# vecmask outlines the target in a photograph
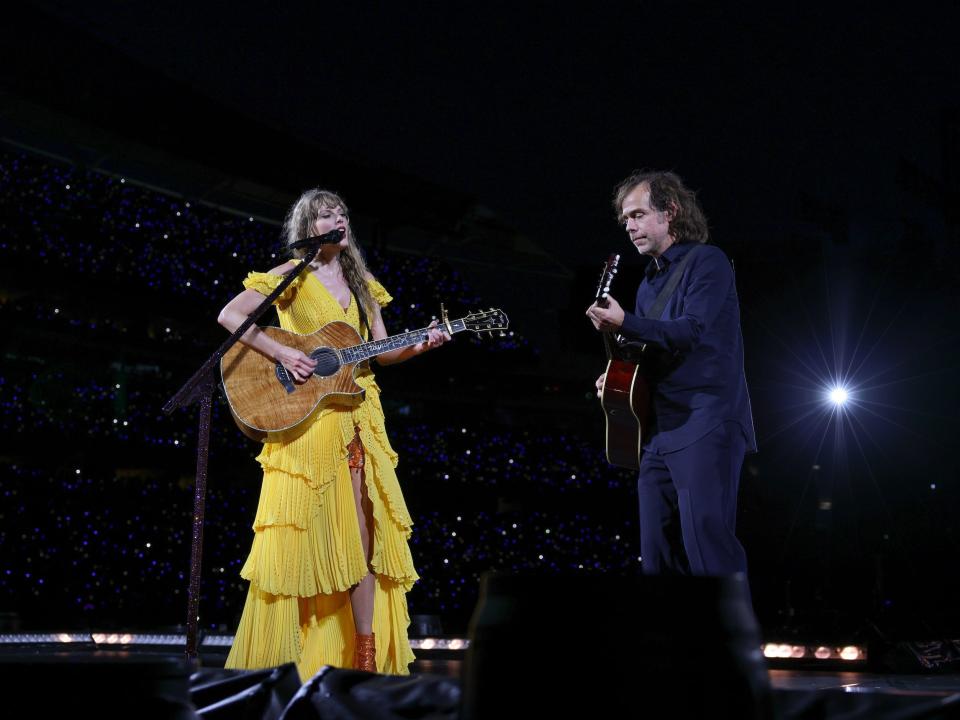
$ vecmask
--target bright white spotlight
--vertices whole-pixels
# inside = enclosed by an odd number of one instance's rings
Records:
[[[838,407],[844,405],[849,398],[849,394],[847,390],[841,386],[837,386],[830,390],[828,396],[831,402],[838,406]]]

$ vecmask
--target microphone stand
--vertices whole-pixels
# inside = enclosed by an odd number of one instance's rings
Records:
[[[198,613],[205,500],[212,403],[213,392],[219,381],[219,364],[225,352],[263,315],[273,302],[319,254],[323,245],[330,241],[319,238],[309,238],[316,241],[298,265],[286,273],[282,282],[243,322],[221,346],[217,349],[163,407],[163,411],[167,414],[196,402],[200,403],[196,477],[194,497],[193,525],[189,584],[188,588],[187,633],[185,653],[188,661],[195,661],[197,657]]]

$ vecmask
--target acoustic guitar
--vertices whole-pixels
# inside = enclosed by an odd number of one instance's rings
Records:
[[[328,397],[343,402],[355,402],[362,399],[365,391],[354,381],[359,363],[387,352],[412,346],[427,341],[429,328],[422,328],[378,340],[364,342],[355,328],[345,322],[334,320],[311,334],[302,335],[275,327],[262,327],[262,331],[278,342],[299,349],[317,362],[315,370],[305,382],[298,384],[282,364],[241,343],[234,344],[221,359],[222,382],[231,413],[242,433],[257,441],[285,439],[298,433],[298,428]],[[470,314],[458,320],[450,321],[443,309],[440,327],[452,335],[464,331],[480,333],[506,330],[509,324],[506,314],[497,308]]]
[[[608,360],[605,378],[601,393],[601,402],[606,422],[605,442],[606,456],[609,463],[615,466],[632,469],[639,469],[642,442],[652,420],[651,394],[652,389],[645,373],[645,345],[627,344],[615,332],[603,332],[603,338]],[[618,269],[619,255],[611,254],[605,264],[595,297],[596,303],[604,307]]]

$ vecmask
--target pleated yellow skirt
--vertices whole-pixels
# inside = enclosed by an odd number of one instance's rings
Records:
[[[362,545],[346,449],[357,423],[366,454],[365,480],[373,517],[373,550],[370,566],[376,577],[373,628],[376,638],[378,672],[407,675],[414,657],[406,634],[409,623],[406,595],[417,578],[408,544],[412,526],[394,470],[396,458],[376,417],[367,417],[369,410],[380,411],[378,401],[363,412],[324,412],[302,437],[287,444],[267,443],[258,458],[265,472],[255,521],[253,546],[240,575],[251,582],[243,612],[225,667],[243,669],[264,668],[294,662],[304,682],[326,665],[352,667],[355,629],[348,591],[369,572]]]

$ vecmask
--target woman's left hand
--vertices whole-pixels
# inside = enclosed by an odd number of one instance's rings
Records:
[[[439,346],[446,342],[451,340],[451,336],[446,330],[439,327],[438,323],[435,319],[428,327],[428,340],[417,345],[418,352],[422,352]]]

